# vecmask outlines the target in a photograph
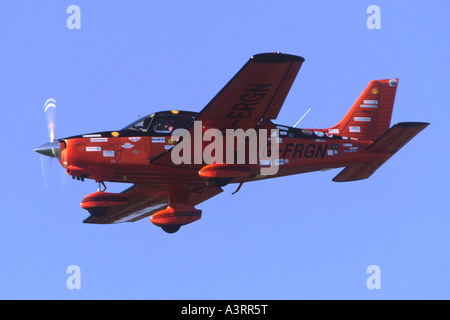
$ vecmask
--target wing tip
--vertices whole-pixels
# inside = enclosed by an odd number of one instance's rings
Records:
[[[427,122],[399,122],[401,123],[396,123],[395,126],[401,128],[408,128],[421,127],[425,128],[431,124]]]
[[[251,61],[255,62],[266,63],[277,63],[296,62],[304,62],[305,60],[304,58],[299,56],[287,54],[285,54],[278,52],[274,52],[270,53],[264,53],[256,54],[251,57]]]

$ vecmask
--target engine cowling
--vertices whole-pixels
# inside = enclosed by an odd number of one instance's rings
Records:
[[[97,191],[97,192],[90,194],[84,198],[81,202],[81,207],[86,210],[92,215],[96,217],[102,216],[107,212],[109,208],[119,206],[128,203],[128,196],[123,194],[115,193],[110,193],[102,191]]]

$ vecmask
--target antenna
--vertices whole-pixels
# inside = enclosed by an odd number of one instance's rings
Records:
[[[295,128],[307,114],[310,112],[311,108],[309,108],[307,112],[301,117],[293,127]]]

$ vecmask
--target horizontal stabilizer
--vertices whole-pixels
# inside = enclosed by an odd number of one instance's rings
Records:
[[[357,164],[347,167],[340,172],[332,181],[338,182],[342,182],[355,181],[369,178],[385,161],[376,161],[374,162],[369,162],[365,163]]]
[[[399,123],[393,126],[371,145],[366,149],[378,153],[383,153],[388,152],[391,156],[394,154],[408,142],[429,125],[429,123],[417,122],[402,122],[404,123]]]
[[[405,122],[403,123],[399,123],[395,125],[388,130],[371,145],[367,149],[367,151],[371,151],[377,153],[384,153],[388,156],[386,160],[368,162],[355,164],[347,167],[338,174],[332,181],[341,182],[361,180],[369,177],[385,162],[408,142],[429,125],[429,123],[415,122]]]

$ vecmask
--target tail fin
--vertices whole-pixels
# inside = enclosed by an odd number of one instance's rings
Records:
[[[374,141],[378,138],[390,128],[391,117],[398,83],[398,79],[386,79],[384,80],[372,80],[342,120],[335,126],[327,129],[329,133],[365,140]]]
[[[385,154],[385,159],[351,165],[342,170],[333,180],[336,182],[342,182],[359,180],[368,178],[385,162],[391,157],[400,149],[420,132],[427,127],[430,123],[414,122],[406,122],[402,123],[399,123],[395,125],[387,131],[371,145],[366,150],[378,153]]]

